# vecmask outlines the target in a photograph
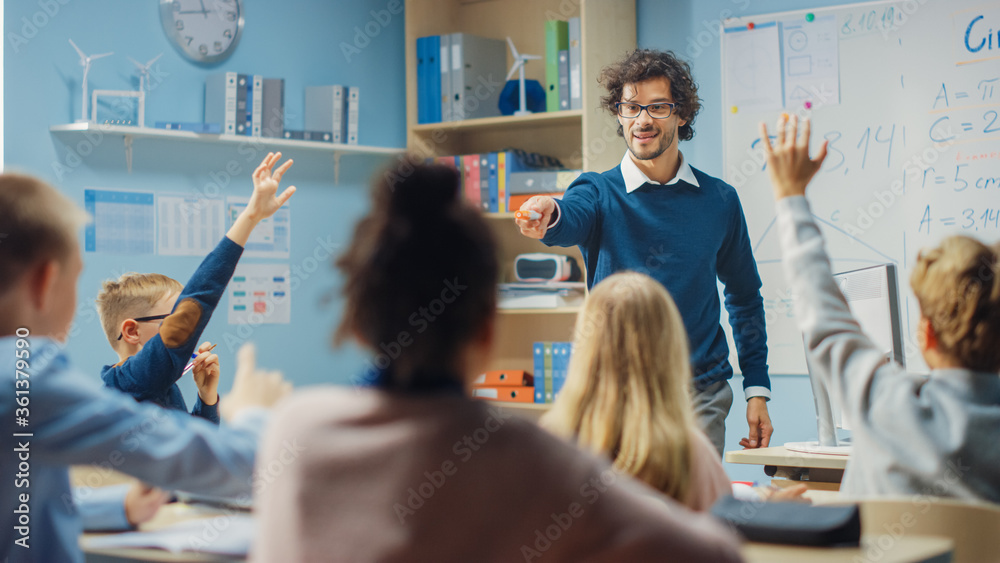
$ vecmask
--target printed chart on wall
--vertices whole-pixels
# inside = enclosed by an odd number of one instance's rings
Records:
[[[150,192],[87,188],[84,193],[84,207],[91,217],[91,222],[86,226],[84,244],[85,252],[92,252],[122,254],[150,254],[154,252],[155,229],[154,194]]]
[[[291,308],[290,273],[289,264],[239,264],[236,269],[227,289],[229,296],[228,324],[290,324]]]
[[[243,257],[256,258],[288,258],[290,253],[290,237],[291,223],[289,207],[286,203],[272,217],[262,220],[253,231],[245,247]],[[243,197],[226,197],[227,219],[227,229],[231,226],[240,213],[246,208],[249,198]]]
[[[774,123],[782,112],[811,117],[815,149],[824,138],[829,142],[829,155],[808,192],[812,210],[823,231],[835,273],[878,264],[897,264],[907,365],[914,371],[926,371],[915,344],[919,309],[907,282],[919,249],[937,244],[945,236],[964,233],[992,244],[1000,237],[1000,3],[981,0],[909,0],[860,4],[726,20],[723,25],[722,53],[725,179],[739,191],[763,284],[772,374],[806,374],[801,335],[795,326],[790,293],[782,270],[773,199],[758,138],[758,122]]]

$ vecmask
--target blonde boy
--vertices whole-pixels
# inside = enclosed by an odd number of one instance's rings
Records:
[[[929,377],[908,373],[899,365],[886,361],[882,351],[861,331],[833,278],[821,234],[804,195],[807,184],[819,170],[827,151],[825,142],[814,159],[809,159],[809,121],[799,135],[796,115],[789,120],[779,119],[774,147],[762,123],[761,131],[777,205],[777,223],[781,236],[786,276],[796,297],[796,314],[812,364],[838,393],[852,429],[853,451],[840,490],[853,495],[920,494],[1000,502],[1000,407],[1000,257],[997,250],[968,237],[954,236],[944,239],[939,247],[920,253],[910,283],[921,308],[917,341],[930,371]]]
[[[273,214],[278,208],[257,211],[254,197],[215,249],[203,261],[185,287],[169,277],[158,274],[126,274],[116,281],[106,281],[96,300],[106,337],[118,356],[118,363],[104,366],[101,376],[106,386],[131,394],[136,400],[153,402],[167,408],[188,411],[177,383],[197,346],[198,341],[234,272],[250,233],[260,220]],[[212,344],[205,342],[199,347],[193,374],[199,393],[191,414],[219,423],[217,388],[219,379],[219,357],[208,352]],[[282,176],[293,162],[287,161],[270,175],[261,175],[262,170],[271,168],[281,156],[277,153],[268,155],[254,174],[254,185],[275,192]],[[275,201],[279,208],[295,191],[290,188]]]
[[[228,406],[236,413],[231,426],[220,429],[204,421],[148,405],[138,404],[126,395],[93,386],[89,377],[72,368],[62,349],[76,310],[76,285],[83,263],[75,233],[87,218],[79,208],[49,185],[28,176],[0,174],[0,244],[0,419],[5,430],[0,433],[3,475],[0,479],[0,562],[79,562],[84,560],[76,542],[82,526],[74,505],[61,500],[70,496],[68,469],[69,464],[108,464],[155,486],[217,496],[249,495],[257,438],[265,419],[261,410],[242,408],[268,404],[253,394],[242,394]],[[276,159],[269,155],[254,175],[254,196],[231,234],[243,242],[259,219],[271,215],[291,194],[292,188],[275,198],[281,170],[272,174],[271,167]]]

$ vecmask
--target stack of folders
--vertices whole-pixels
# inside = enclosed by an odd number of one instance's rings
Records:
[[[535,392],[533,375],[521,370],[500,370],[496,371],[489,371],[477,377],[472,383],[472,397],[499,401],[529,403],[535,402],[534,397]]]
[[[536,190],[531,194],[544,192],[559,196],[581,171],[563,170],[560,162],[554,158],[518,150],[506,150],[498,152],[438,157],[427,160],[454,167],[459,171],[462,189],[465,199],[485,212],[504,213],[518,209],[526,198],[525,190]]]
[[[223,134],[259,137],[284,137],[284,79],[231,72],[212,74],[206,79],[204,123],[187,123],[157,122],[157,127],[204,132],[219,132]]]
[[[422,124],[488,117],[500,115],[498,104],[507,71],[507,46],[504,40],[487,38],[463,33],[420,37],[416,40],[418,123]],[[579,17],[566,20],[549,20],[545,22],[546,111],[582,109],[581,55],[581,30]]]
[[[520,283],[504,283],[498,284],[499,297],[497,306],[501,309],[534,309],[581,306],[586,295],[585,282],[553,282],[531,283],[518,282]]]
[[[507,69],[507,46],[505,40],[481,37],[465,33],[454,33],[443,35],[417,38],[417,77],[418,123],[432,123],[498,116],[500,94],[504,86]]]
[[[581,55],[581,35],[580,18],[572,18],[567,21],[559,20],[546,20],[545,25],[545,39],[546,51],[545,55],[546,107],[548,112],[582,108]]]
[[[358,145],[359,99],[359,88],[339,85],[306,86],[305,99],[305,131],[286,131],[286,138],[326,141],[341,144]]]
[[[533,346],[533,357],[535,376],[534,403],[552,403],[560,394],[568,375],[568,370],[572,349],[572,342],[535,342]]]

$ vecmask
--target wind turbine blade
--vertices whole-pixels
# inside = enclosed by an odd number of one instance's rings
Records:
[[[523,64],[523,60],[518,59],[516,63],[512,66],[505,80],[509,80],[516,74],[518,70]]]
[[[509,35],[506,39],[512,53],[513,57],[513,58],[518,59],[519,55],[513,42]]]
[[[86,59],[86,54],[71,40],[73,39],[69,39],[69,42],[78,54],[82,60]]]
[[[525,60],[537,60],[543,58],[539,55],[522,55],[521,58]]]
[[[110,52],[106,53],[94,55],[92,55],[89,59],[94,60],[112,55],[114,54],[113,52]]]
[[[164,55],[163,54],[162,52],[155,57],[147,62],[145,66],[146,66],[148,70],[148,67],[154,63],[160,58]]]
[[[131,61],[135,66],[141,70],[145,69],[144,65],[143,65],[134,59],[130,57],[127,57],[129,61]]]

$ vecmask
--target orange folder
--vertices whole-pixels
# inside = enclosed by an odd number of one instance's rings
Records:
[[[519,209],[528,199],[537,195],[542,195],[552,197],[555,199],[560,199],[565,194],[561,192],[559,193],[526,194],[509,195],[508,210],[515,211]]]
[[[491,387],[476,387],[472,389],[472,395],[477,398],[508,402],[529,403],[534,403],[534,387],[524,386],[495,386]]]
[[[533,386],[534,383],[532,375],[523,370],[496,370],[486,372],[477,377],[472,383],[473,387],[485,386],[489,387],[494,386]]]

